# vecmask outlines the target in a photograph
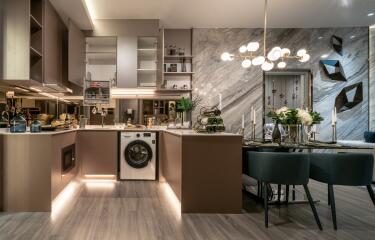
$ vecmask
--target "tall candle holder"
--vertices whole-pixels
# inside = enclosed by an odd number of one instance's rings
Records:
[[[330,126],[332,126],[332,141],[333,143],[337,143],[337,130],[336,123],[334,123]]]
[[[255,140],[256,133],[255,135],[256,123],[253,121],[251,121],[252,128],[252,132],[251,137],[254,142]]]

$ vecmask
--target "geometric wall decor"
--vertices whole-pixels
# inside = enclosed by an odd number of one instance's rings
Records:
[[[350,109],[354,107],[363,101],[363,91],[362,82],[345,87],[342,90],[338,95],[335,100],[335,106],[338,112],[343,112]]]
[[[341,64],[339,60],[321,60],[320,62],[322,66],[324,71],[328,77],[332,80],[342,81],[346,81],[347,80],[343,69]]]
[[[337,36],[333,35],[332,37],[331,35],[331,45],[332,47],[336,52],[342,56],[343,54],[343,39]]]

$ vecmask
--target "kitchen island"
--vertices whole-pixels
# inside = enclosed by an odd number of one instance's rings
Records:
[[[240,213],[242,206],[242,180],[241,176],[242,162],[241,158],[242,144],[242,136],[237,134],[221,133],[214,133],[210,134],[196,133],[190,130],[166,130],[161,133],[159,146],[159,154],[161,161],[160,171],[161,175],[170,186],[177,197],[180,200],[182,213]]]
[[[155,131],[159,133],[158,141],[159,181],[167,182],[180,202],[182,213],[240,213],[242,205],[241,180],[241,159],[242,139],[241,135],[225,133],[208,134],[196,133],[191,130],[170,130],[163,128],[141,129],[125,129],[113,126],[89,126],[84,129],[69,130],[52,132],[30,133],[18,133],[0,132],[0,146],[3,150],[0,159],[0,172],[3,171],[0,192],[2,196],[0,202],[3,211],[51,211],[53,201],[69,182],[77,177],[80,178],[104,176],[116,180],[118,173],[118,134],[122,131]],[[75,146],[76,157],[75,164],[70,170],[64,173],[62,151],[68,146]]]

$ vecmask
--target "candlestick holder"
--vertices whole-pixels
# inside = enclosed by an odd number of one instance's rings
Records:
[[[337,130],[336,123],[335,123],[331,125],[332,127],[332,141],[333,143],[337,143]]]
[[[256,123],[253,121],[251,121],[252,128],[252,132],[251,137],[254,142],[256,137],[254,136],[256,136],[255,131],[256,127]]]

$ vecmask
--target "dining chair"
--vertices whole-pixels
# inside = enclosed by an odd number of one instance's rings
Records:
[[[287,185],[302,185],[305,191],[319,229],[322,230],[322,226],[311,195],[308,187],[309,177],[309,154],[305,153],[294,153],[272,152],[263,152],[247,151],[245,155],[246,166],[245,173],[251,177],[256,179],[263,184],[263,191],[264,211],[265,225],[268,229],[268,189],[267,184]]]
[[[328,184],[328,203],[331,207],[331,211],[334,228],[336,231],[337,229],[336,210],[333,185],[355,186],[366,186],[371,199],[375,206],[375,197],[371,185],[373,174],[373,168],[374,162],[373,155],[368,153],[311,153],[310,160],[310,178],[320,182]]]

